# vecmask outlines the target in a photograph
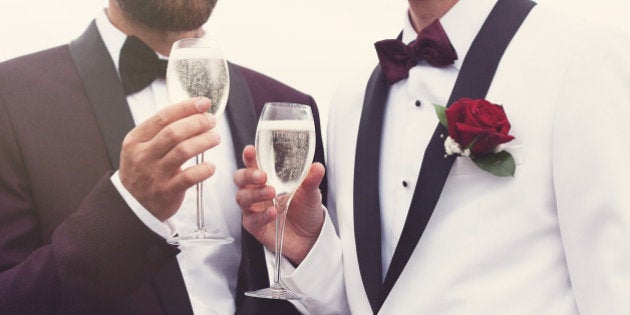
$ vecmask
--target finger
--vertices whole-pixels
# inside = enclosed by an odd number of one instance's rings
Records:
[[[185,140],[177,144],[161,158],[161,164],[163,169],[167,171],[170,170],[178,170],[186,161],[214,147],[221,142],[220,135],[214,131],[209,131]]]
[[[184,169],[173,177],[170,181],[170,185],[171,189],[178,191],[183,191],[210,177],[214,174],[216,167],[213,163],[205,162]]]
[[[256,152],[255,147],[251,145],[248,145],[244,148],[243,153],[243,161],[246,167],[250,168],[254,168],[258,169],[259,168],[257,163],[256,156]]]
[[[164,128],[175,121],[194,114],[205,113],[210,107],[210,99],[203,97],[198,97],[186,100],[167,107],[163,109],[156,114],[145,121],[132,130],[130,134],[140,142],[145,142],[151,139]]]
[[[272,202],[275,195],[275,190],[270,186],[251,186],[244,189],[239,189],[236,194],[235,198],[237,203],[242,209],[244,214],[247,214],[259,212],[266,209],[259,206],[254,206],[255,204],[264,203],[268,206]]]
[[[258,230],[273,222],[277,216],[277,212],[274,206],[269,206],[262,211],[254,213],[244,213],[243,218],[243,226],[249,231]]]
[[[245,187],[251,185],[263,185],[267,182],[267,177],[265,173],[257,169],[249,168],[245,169],[241,169],[235,172],[233,180],[237,187]]]
[[[156,136],[148,142],[148,154],[157,157],[162,157],[180,143],[190,138],[201,134],[210,130],[215,126],[216,122],[215,118],[211,115],[207,114],[195,114],[175,121],[161,129]]]

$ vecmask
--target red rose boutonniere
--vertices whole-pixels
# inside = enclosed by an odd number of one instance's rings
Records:
[[[494,104],[482,99],[462,98],[454,102],[449,108],[435,104],[436,112],[440,121],[448,130],[448,136],[445,141],[445,150],[447,155],[457,154],[469,157],[480,168],[497,176],[513,176],[515,171],[515,161],[510,153],[499,149],[499,145],[510,141],[515,138],[509,134],[510,124],[502,106]]]

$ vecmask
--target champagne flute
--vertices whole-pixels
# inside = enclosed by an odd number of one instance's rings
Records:
[[[229,92],[229,74],[227,63],[217,42],[209,39],[199,38],[187,38],[176,41],[173,45],[169,58],[166,77],[169,100],[174,103],[194,97],[204,96],[210,99],[211,103],[208,113],[214,114],[219,121],[226,106]],[[205,224],[203,200],[203,182],[196,184],[196,230],[189,234],[178,235],[168,240],[171,244],[187,246],[200,245],[209,245],[223,243],[229,243],[234,240],[230,237],[209,232]],[[197,165],[204,162],[204,152],[195,157]]]
[[[275,257],[274,283],[268,288],[255,291],[245,292],[248,296],[272,299],[295,300],[300,300],[304,297],[286,288],[280,281],[283,237],[288,207],[296,190],[304,179],[314,157],[315,145],[315,130],[312,111],[310,107],[306,105],[290,103],[265,103],[258,123],[255,143],[257,154],[257,161],[260,168],[267,173],[267,183],[275,188],[276,194],[273,202],[278,214],[276,218]]]

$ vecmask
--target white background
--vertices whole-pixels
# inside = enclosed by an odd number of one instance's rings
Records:
[[[325,114],[332,94],[339,84],[371,70],[361,65],[377,63],[372,43],[381,39],[395,37],[401,28],[407,0],[220,0],[206,28],[209,34],[220,39],[229,60],[262,72],[314,96]],[[53,1],[37,0],[0,0],[0,61],[31,52],[66,43],[78,36],[98,12],[107,5],[107,0],[57,0]],[[567,12],[616,27],[630,33],[629,5],[626,0],[538,0]]]

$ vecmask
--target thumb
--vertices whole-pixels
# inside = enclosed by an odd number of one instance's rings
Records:
[[[318,190],[322,180],[323,180],[325,173],[325,168],[321,163],[317,162],[312,164],[309,170],[307,175],[302,183],[301,188],[306,191]]]
[[[259,168],[257,164],[257,155],[255,147],[252,145],[248,145],[244,148],[242,156],[244,165],[248,168],[254,168],[258,169]]]

